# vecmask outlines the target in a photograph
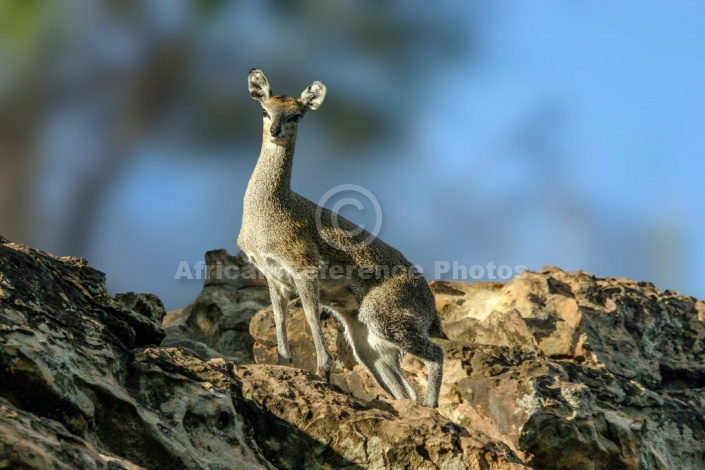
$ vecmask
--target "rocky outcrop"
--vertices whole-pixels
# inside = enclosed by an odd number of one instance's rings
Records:
[[[250,426],[239,418],[227,387],[238,388],[235,379],[215,381],[223,375],[219,364],[208,363],[178,349],[166,349],[158,356],[146,354],[165,337],[162,329],[155,321],[113,300],[105,290],[103,274],[89,267],[82,259],[57,258],[40,251],[4,242],[0,247],[0,397],[5,399],[0,427],[0,461],[8,468],[78,468],[78,462],[86,462],[83,468],[100,467],[120,468],[271,468],[254,438]]]
[[[450,339],[485,343],[491,361],[484,352],[457,349],[449,352],[449,373],[445,383],[456,386],[465,407],[472,407],[482,419],[508,437],[504,440],[531,464],[540,468],[705,468],[705,302],[656,289],[652,284],[624,279],[597,278],[582,272],[566,272],[550,267],[539,273],[526,272],[504,285],[487,284],[435,283],[437,299]],[[462,404],[457,397],[445,403],[445,413],[450,414]]]
[[[703,469],[705,463],[705,302],[667,291],[661,292],[651,284],[627,279],[598,278],[582,272],[565,272],[556,268],[546,268],[540,272],[524,272],[506,284],[446,282],[436,281],[431,284],[449,341],[438,340],[445,352],[444,380],[439,407],[440,413],[464,428],[479,431],[506,444],[531,467],[545,469]],[[335,358],[331,380],[348,393],[366,400],[388,397],[354,360],[343,338],[341,325],[328,315],[322,315],[327,343]],[[315,352],[301,307],[295,299],[290,305],[289,334],[292,345],[293,365],[315,372]],[[264,363],[277,363],[276,341],[270,307],[255,314],[249,329],[255,340],[255,360]],[[409,355],[402,362],[410,380],[423,394],[426,383],[424,364]]]
[[[264,451],[267,456],[278,468],[382,468],[515,469],[526,468],[507,446],[480,432],[458,426],[435,411],[409,400],[385,402],[364,402],[344,394],[335,386],[325,382],[300,369],[281,366],[243,366],[234,373],[242,379],[244,396],[257,404],[258,413],[272,413],[270,419],[253,419],[256,434],[277,445]]]
[[[97,469],[120,468],[135,470],[143,468],[118,457],[103,454],[92,444],[72,434],[62,425],[56,421],[37,417],[33,414],[18,409],[6,400],[0,398],[0,468],[7,469],[29,468],[34,469],[53,469],[70,470],[78,468],[90,468]]]
[[[604,278],[552,268],[522,273],[507,284],[440,282],[431,283],[448,340],[437,340],[445,352],[444,379],[438,411],[408,400],[393,401],[355,361],[337,320],[325,311],[322,315],[325,336],[334,359],[330,384],[315,377],[315,351],[299,300],[291,300],[288,327],[294,367],[278,366],[274,327],[266,284],[241,256],[229,256],[223,249],[207,253],[209,275],[199,298],[183,310],[166,313],[158,298],[148,294],[125,293],[112,298],[105,292],[104,275],[77,258],[59,258],[0,239],[0,468],[274,468],[705,469],[705,302],[627,279]],[[426,384],[425,366],[409,355],[402,364],[411,383],[423,394]]]
[[[174,312],[164,318],[167,331],[178,332],[188,347],[158,345],[166,336],[158,321],[164,314],[162,304],[151,295],[129,294],[112,298],[105,292],[104,275],[76,258],[59,258],[2,240],[0,244],[0,468],[147,468],[152,469],[207,468],[215,469],[282,468],[455,468],[517,469],[526,467],[507,445],[475,429],[468,429],[414,402],[362,401],[300,369],[266,365],[241,365],[231,360],[239,356],[232,342],[216,340],[230,331],[239,331],[220,322],[225,310],[209,312],[212,316]],[[209,295],[221,305],[228,303],[219,296],[232,296],[236,305],[265,299],[261,280],[238,288],[224,282]],[[196,339],[186,337],[187,331],[201,331]]]
[[[206,253],[205,257],[207,272],[204,282],[204,288],[195,301],[181,310],[169,312],[164,319],[163,326],[167,336],[162,345],[169,346],[188,347],[197,352],[203,357],[211,357],[222,356],[240,363],[252,363],[254,340],[249,333],[249,324],[255,313],[270,304],[269,293],[264,277],[247,261],[242,253],[236,256],[229,255],[225,250],[213,250]]]

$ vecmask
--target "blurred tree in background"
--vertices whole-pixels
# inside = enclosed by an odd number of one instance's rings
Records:
[[[465,21],[454,24],[404,2],[329,2],[325,0],[245,2],[206,0],[190,2],[119,0],[98,2],[67,0],[6,0],[0,3],[0,60],[3,65],[0,86],[0,150],[3,160],[0,226],[8,237],[62,253],[85,256],[95,222],[114,178],[122,174],[142,142],[157,139],[192,149],[192,158],[199,159],[199,150],[208,146],[228,147],[233,158],[241,158],[240,143],[258,133],[259,122],[253,119],[243,77],[254,65],[265,70],[275,85],[306,84],[314,79],[334,79],[337,87],[327,101],[327,114],[320,131],[338,144],[334,157],[345,159],[361,155],[379,139],[392,139],[405,121],[399,118],[396,102],[412,100],[435,69],[459,52]],[[37,191],[55,191],[51,207],[37,207]],[[61,182],[50,182],[59,172],[63,177]]]

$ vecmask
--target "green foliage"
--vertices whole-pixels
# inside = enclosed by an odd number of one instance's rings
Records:
[[[15,54],[24,55],[32,53],[36,48],[45,29],[45,21],[49,7],[49,0],[0,0],[0,42],[2,42],[2,48]]]

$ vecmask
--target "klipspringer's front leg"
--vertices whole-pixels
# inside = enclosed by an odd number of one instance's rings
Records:
[[[295,278],[295,284],[299,293],[306,317],[312,333],[317,355],[317,374],[326,381],[330,381],[331,358],[324,340],[323,333],[320,321],[318,272],[307,272],[298,274]]]
[[[277,337],[278,359],[278,363],[282,365],[289,365],[291,362],[291,357],[286,328],[286,318],[288,307],[288,297],[287,293],[283,292],[281,288],[276,285],[275,281],[270,280],[268,284],[273,310]]]

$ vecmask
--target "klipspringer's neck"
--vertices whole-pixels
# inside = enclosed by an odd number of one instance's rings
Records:
[[[263,141],[259,158],[247,188],[247,192],[252,196],[259,198],[282,197],[289,197],[291,190],[291,177],[293,162],[295,143],[295,139],[281,143],[272,142],[266,134],[263,137]]]

